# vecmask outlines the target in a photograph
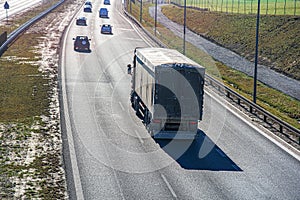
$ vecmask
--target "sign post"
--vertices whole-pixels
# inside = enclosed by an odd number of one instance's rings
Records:
[[[4,9],[6,9],[6,14],[7,24],[8,22],[8,13],[9,5],[7,1],[6,1],[4,5]]]

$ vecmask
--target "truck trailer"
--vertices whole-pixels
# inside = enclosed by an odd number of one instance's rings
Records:
[[[160,139],[194,139],[198,130],[198,122],[202,119],[203,107],[204,84],[205,68],[173,49],[145,47],[146,48],[136,48],[134,52],[133,64],[128,64],[128,74],[132,75],[131,81],[132,85],[130,98],[131,104],[136,113],[142,120],[151,136]]]

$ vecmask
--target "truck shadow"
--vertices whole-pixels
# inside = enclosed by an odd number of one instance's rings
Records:
[[[242,169],[235,164],[203,131],[198,130],[198,135],[194,141],[182,140],[169,140],[155,139],[155,140],[165,152],[169,154],[182,168],[192,170],[199,170],[222,171],[242,171]]]

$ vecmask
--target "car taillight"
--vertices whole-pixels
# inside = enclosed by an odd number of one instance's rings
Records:
[[[192,125],[194,125],[198,123],[197,121],[190,121],[189,123]]]

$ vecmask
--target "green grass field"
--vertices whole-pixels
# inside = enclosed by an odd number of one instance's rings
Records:
[[[211,11],[217,11],[229,13],[255,14],[257,13],[258,0],[187,0],[187,6],[195,7],[207,9]],[[261,0],[260,3],[261,14],[274,15],[300,15],[300,0]],[[184,5],[184,0],[171,0],[171,2],[181,5]]]

